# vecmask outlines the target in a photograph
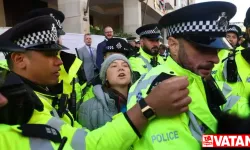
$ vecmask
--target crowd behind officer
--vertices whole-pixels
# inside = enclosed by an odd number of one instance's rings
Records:
[[[228,26],[230,19],[236,14],[236,8],[233,4],[226,2],[206,2],[185,7],[167,14],[161,18],[158,24],[150,24],[139,27],[136,32],[140,37],[139,42],[133,37],[127,39],[131,46],[124,40],[117,38],[113,38],[113,30],[110,26],[104,29],[106,39],[98,45],[96,60],[92,53],[90,34],[85,34],[86,49],[80,51],[83,62],[73,54],[62,51],[69,49],[61,44],[61,36],[65,34],[62,28],[64,17],[62,12],[49,8],[38,9],[23,17],[21,22],[1,35],[0,36],[0,51],[3,51],[7,62],[9,72],[5,75],[6,71],[1,71],[0,94],[0,149],[122,149],[126,150],[130,148],[137,149],[201,149],[202,134],[239,132],[233,128],[243,127],[246,132],[245,120],[223,114],[223,112],[234,113],[242,117],[249,116],[250,76],[250,51],[249,47],[250,7],[248,10],[244,21],[247,36],[242,48],[239,43],[241,29],[235,25]],[[165,45],[160,45],[162,27],[166,28],[169,48],[168,56],[161,56],[166,49]],[[94,75],[86,76],[91,68],[94,69]],[[224,127],[237,119],[240,123]],[[88,65],[88,59],[94,65]],[[76,98],[76,85],[78,93]],[[82,64],[83,70],[79,69]]]
[[[148,123],[147,119],[142,115],[141,108],[137,105],[131,109],[124,113],[120,113],[113,117],[113,121],[100,128],[91,132],[79,126],[77,128],[72,124],[66,121],[62,121],[57,111],[54,111],[51,100],[43,95],[54,92],[50,87],[58,83],[59,77],[60,66],[63,62],[56,56],[64,47],[57,43],[58,39],[56,21],[50,16],[41,16],[23,22],[15,26],[1,35],[1,39],[4,43],[11,42],[10,47],[5,47],[1,44],[1,49],[10,50],[12,45],[18,46],[24,52],[9,52],[5,53],[11,71],[9,75],[17,77],[30,89],[35,92],[36,98],[27,101],[35,106],[29,111],[31,118],[26,118],[26,122],[20,122],[12,123],[18,125],[12,126],[8,124],[8,120],[1,122],[8,125],[0,124],[1,135],[1,149],[33,149],[37,148],[48,149],[57,149],[60,145],[66,149],[128,149],[138,137]],[[187,106],[190,101],[186,99],[187,93],[180,94],[177,92],[186,88],[187,82],[186,78],[181,77],[172,79],[166,81],[164,89],[159,88],[159,92],[167,89],[170,92],[165,92],[167,99],[158,96],[158,92],[152,93],[147,102],[151,104],[156,109],[156,113],[160,116],[171,116],[187,110]],[[13,103],[13,99],[9,99],[9,102],[5,107],[14,107],[9,105]],[[20,116],[12,116],[12,119],[23,117],[20,112]],[[12,80],[6,80],[6,85],[11,84]],[[27,135],[27,127],[33,133]],[[47,131],[45,135],[39,131]],[[17,111],[20,109],[14,109],[11,111]],[[68,116],[62,113],[61,116]],[[20,106],[25,106],[25,102]],[[42,140],[37,140],[38,137]],[[14,140],[16,143],[12,144]],[[172,104],[177,102],[177,104]]]

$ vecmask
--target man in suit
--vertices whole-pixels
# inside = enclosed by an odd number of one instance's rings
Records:
[[[89,81],[93,78],[98,74],[98,70],[95,61],[96,63],[96,49],[92,47],[91,48],[92,41],[91,34],[87,33],[89,34],[85,34],[84,37],[85,46],[79,49],[78,48],[78,53],[80,58],[83,62],[83,66],[82,68],[84,71],[87,81]]]
[[[99,70],[100,70],[101,66],[102,63],[104,59],[103,56],[103,49],[104,49],[106,45],[106,41],[109,39],[113,38],[113,29],[109,26],[108,26],[104,28],[104,33],[105,37],[104,41],[98,44],[97,47],[97,52],[96,63]]]

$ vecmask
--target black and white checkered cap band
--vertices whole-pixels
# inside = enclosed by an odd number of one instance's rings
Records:
[[[227,26],[225,26],[219,27],[216,21],[217,20],[211,21],[212,20],[209,20],[205,21],[198,21],[186,22],[180,23],[170,26],[169,26],[166,28],[167,32],[167,37],[177,34],[184,33],[201,32],[226,32]]]
[[[227,32],[234,32],[238,33],[238,30],[234,27],[230,28],[229,29],[228,27]]]
[[[152,30],[148,30],[144,31],[139,34],[140,36],[154,34],[161,34],[160,30],[158,29],[154,29]]]
[[[24,48],[28,48],[34,46],[36,46],[40,44],[47,44],[51,42],[55,42],[56,43],[58,39],[57,34],[54,32],[50,30],[46,30],[48,31],[41,31],[34,33],[29,34],[26,36],[24,36],[16,41],[15,43],[19,46]]]

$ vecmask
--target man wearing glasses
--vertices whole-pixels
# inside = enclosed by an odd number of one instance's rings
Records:
[[[106,41],[109,39],[113,38],[113,29],[109,26],[108,26],[104,28],[104,34],[105,38],[103,42],[99,43],[97,47],[97,51],[96,64],[99,70],[100,70],[102,62],[103,62],[103,50],[106,45]]]

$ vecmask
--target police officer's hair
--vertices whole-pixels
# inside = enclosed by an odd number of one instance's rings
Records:
[[[11,70],[13,69],[13,61],[11,59],[11,54],[9,54],[5,56],[5,59],[7,60],[7,64],[10,71]]]
[[[9,70],[13,70],[14,64],[11,58],[11,54],[13,53],[8,53],[10,54],[5,55],[5,59],[6,59]],[[26,52],[22,52],[20,53],[28,54],[29,56],[29,52],[27,50]]]

